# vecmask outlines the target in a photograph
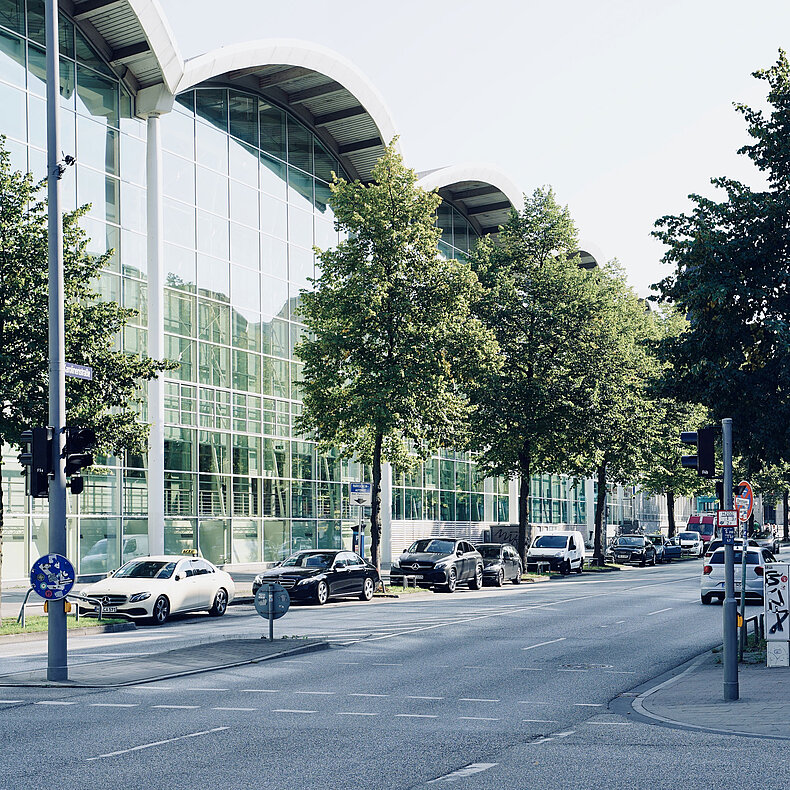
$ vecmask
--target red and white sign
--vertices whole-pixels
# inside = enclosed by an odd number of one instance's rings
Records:
[[[738,523],[738,514],[736,510],[717,510],[717,527],[736,527]]]

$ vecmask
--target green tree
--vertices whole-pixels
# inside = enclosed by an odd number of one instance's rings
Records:
[[[683,400],[703,402],[716,420],[732,416],[735,450],[746,458],[753,469],[787,460],[790,443],[790,200],[790,65],[782,50],[774,66],[754,73],[755,77],[768,83],[768,115],[740,104],[735,107],[744,117],[753,142],[738,151],[749,158],[767,179],[766,189],[756,191],[728,177],[711,180],[722,196],[720,201],[691,194],[692,212],[658,219],[654,235],[669,247],[662,260],[675,270],[657,285],[660,300],[673,304],[688,319],[690,331],[666,339],[662,352],[674,367],[675,394]]]
[[[48,258],[46,184],[34,182],[32,175],[13,170],[3,137],[0,143],[0,371],[0,445],[19,446],[20,432],[30,427],[48,425]],[[112,256],[112,251],[98,257],[87,253],[88,238],[78,223],[87,207],[63,215],[64,253],[64,288],[66,359],[93,367],[93,380],[66,379],[66,411],[68,424],[95,429],[100,451],[117,454],[124,450],[145,453],[149,426],[140,419],[141,407],[146,398],[139,386],[175,364],[122,353],[115,342],[134,311],[98,298],[97,278]],[[0,479],[0,572],[2,568],[3,490]]]
[[[470,445],[478,454],[478,462],[484,472],[519,478],[518,551],[524,561],[532,524],[530,481],[533,473],[562,473],[576,466],[573,436],[584,418],[589,398],[589,370],[592,360],[591,340],[598,307],[598,289],[594,275],[578,266],[576,231],[567,208],[558,205],[551,189],[538,189],[525,198],[525,207],[503,226],[496,242],[489,238],[482,239],[470,253],[470,263],[485,290],[475,310],[497,339],[501,364],[481,373],[471,391],[475,409],[471,418]]]
[[[655,409],[649,387],[651,369],[654,364],[650,350],[650,342],[655,339],[655,326],[645,305],[627,284],[624,274],[615,261],[597,272],[600,310],[594,329],[594,360],[587,373],[591,382],[586,420],[579,425],[580,471],[595,478],[597,483],[595,514],[594,553],[596,562],[603,563],[604,554],[603,545],[607,489],[607,483],[635,483],[647,465],[648,449],[652,445],[655,428]]]
[[[321,271],[312,291],[302,291],[300,313],[311,332],[297,345],[296,354],[304,361],[303,412],[297,423],[298,429],[315,437],[323,447],[334,446],[372,466],[371,558],[379,566],[381,459],[408,466],[410,447],[423,454],[430,448],[461,443],[470,407],[464,386],[482,364],[492,364],[493,338],[470,312],[470,303],[478,297],[480,287],[474,274],[467,265],[443,258],[436,249],[440,234],[434,220],[440,197],[417,186],[415,172],[406,168],[392,143],[374,169],[371,184],[334,179],[330,201],[336,224],[348,237],[335,248],[318,252]]]
[[[788,514],[788,502],[790,498],[790,463],[784,462],[778,464],[764,467],[751,477],[755,492],[761,494],[764,498],[774,502],[781,498],[783,506],[782,533],[782,539],[785,543],[790,541]]]

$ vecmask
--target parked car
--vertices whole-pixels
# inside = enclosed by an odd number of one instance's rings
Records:
[[[523,570],[521,560],[515,548],[509,544],[483,543],[475,545],[475,549],[481,554],[483,561],[483,581],[501,587],[505,581],[510,581],[514,584],[520,584]]]
[[[665,538],[664,543],[664,561],[668,563],[674,560],[680,560],[682,556],[682,548],[679,543],[675,538]]]
[[[171,614],[195,611],[207,611],[213,616],[222,616],[235,596],[235,585],[229,574],[202,558],[163,555],[133,559],[104,579],[88,586],[80,592],[86,597],[102,599],[102,615],[109,614],[133,620],[147,619],[158,625],[164,624]],[[97,615],[99,608],[80,602],[80,613],[87,615]]]
[[[769,550],[774,554],[778,553],[780,547],[779,542],[771,529],[763,529],[754,533],[752,537],[758,545]]]
[[[278,583],[287,590],[291,599],[295,601],[312,601],[320,605],[325,604],[330,597],[357,596],[364,601],[370,601],[380,578],[376,567],[354,552],[339,550],[303,550],[293,554],[274,567],[257,575],[253,581],[252,590],[254,596],[263,583]]]
[[[467,541],[443,537],[429,537],[415,540],[391,566],[390,573],[391,584],[401,584],[404,576],[415,576],[418,587],[454,592],[458,584],[467,584],[473,589],[480,589],[483,584],[483,559],[479,552]]]
[[[719,537],[709,543],[705,551],[704,560],[707,561],[712,555],[714,551],[724,546],[723,542]],[[748,538],[748,547],[759,547],[759,544],[752,538]],[[735,538],[733,546],[738,547],[743,545],[743,538]]]
[[[657,533],[646,535],[646,536],[656,549],[656,562],[661,563],[670,561],[666,558],[666,543],[668,539],[661,533]]]
[[[699,533],[701,541],[703,545],[703,553],[709,543],[716,538],[715,515],[711,513],[694,515],[689,517],[685,531],[694,531]]]
[[[649,539],[642,535],[622,535],[617,537],[612,548],[614,560],[619,563],[628,563],[635,562],[643,566],[647,564],[656,565],[656,549]]]
[[[723,547],[715,550],[712,555],[703,566],[700,585],[700,595],[702,604],[710,604],[714,600],[723,601],[725,593],[724,587],[725,583],[724,571],[725,567],[725,551]],[[749,547],[747,549],[746,564],[746,582],[745,597],[747,601],[762,604],[764,596],[764,563],[777,561],[770,551],[761,547]],[[742,546],[734,550],[735,572],[735,594],[740,597],[741,587],[741,580]]]
[[[576,530],[572,532],[544,532],[537,535],[533,540],[527,552],[527,565],[542,562],[548,562],[551,570],[567,574],[574,570],[582,574],[585,552],[584,540],[582,534]]]
[[[679,532],[676,538],[682,549],[682,556],[702,557],[704,553],[703,543],[699,533],[693,530]]]

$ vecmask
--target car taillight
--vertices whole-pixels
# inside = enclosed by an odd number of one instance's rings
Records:
[[[763,576],[764,572],[764,568],[761,566],[756,566],[754,569],[756,575],[761,576]]]
[[[703,575],[707,575],[711,574],[713,569],[711,565],[705,565],[703,569]]]

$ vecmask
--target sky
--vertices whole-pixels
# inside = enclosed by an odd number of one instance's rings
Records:
[[[726,174],[761,189],[764,181],[747,158],[735,152],[749,140],[742,117],[734,110],[733,101],[764,107],[767,82],[752,78],[751,72],[774,64],[780,47],[790,47],[790,2],[786,0],[597,0],[486,0],[400,0],[396,4],[356,0],[290,0],[225,0],[218,15],[216,0],[159,0],[185,59],[218,47],[256,39],[295,38],[327,47],[353,62],[382,95],[399,134],[406,164],[418,171],[454,164],[481,163],[498,165],[525,194],[548,184],[574,217],[582,244],[596,247],[607,261],[617,257],[640,296],[672,270],[661,262],[664,247],[649,235],[657,218],[690,209],[689,193],[715,195],[709,179]]]

